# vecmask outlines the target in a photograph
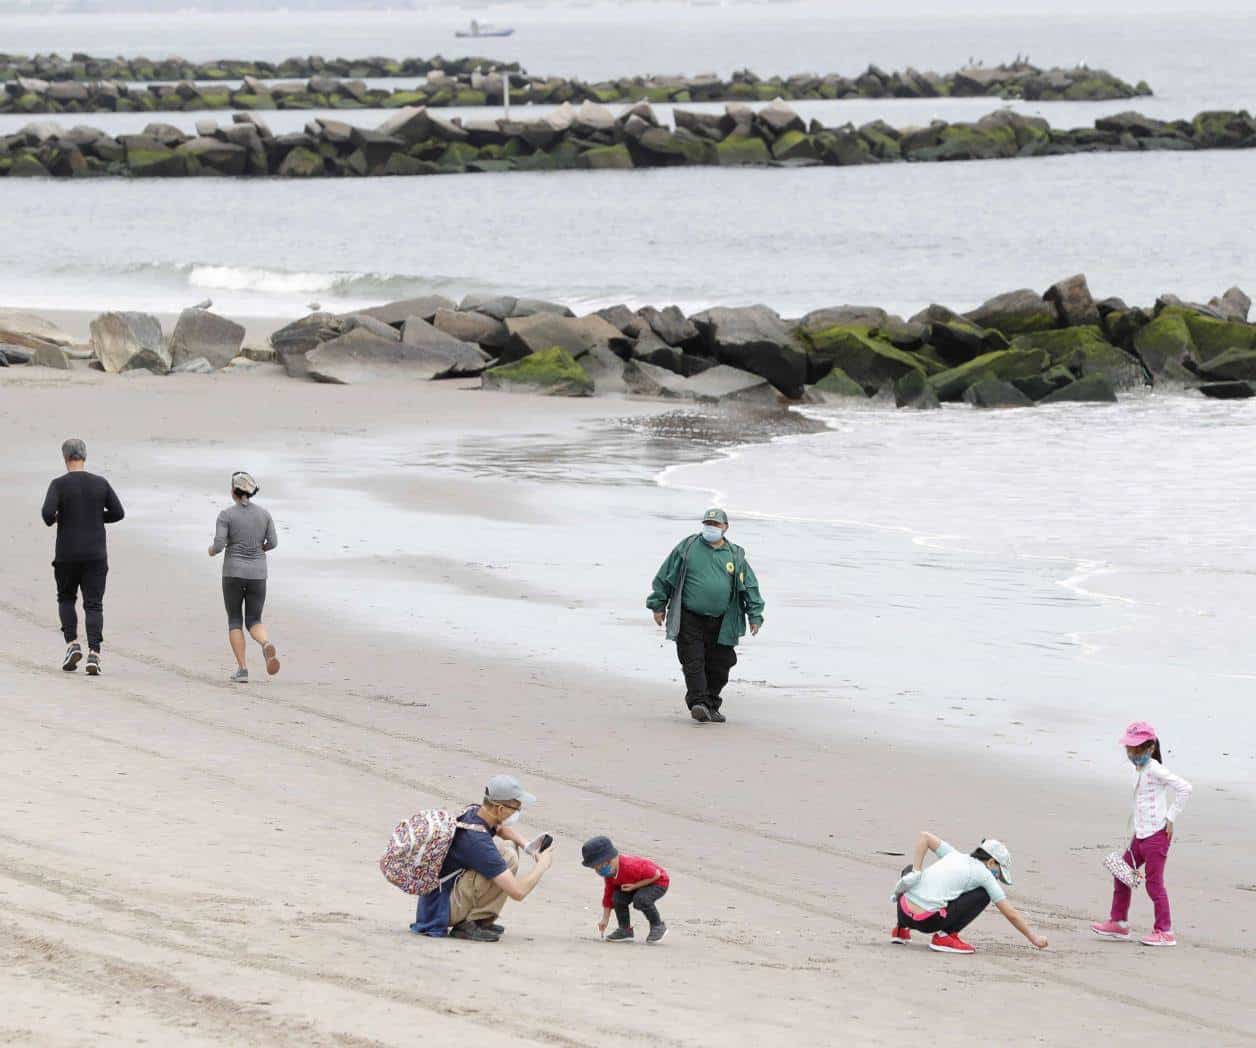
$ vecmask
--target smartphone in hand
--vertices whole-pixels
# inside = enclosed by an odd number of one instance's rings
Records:
[[[553,843],[553,838],[549,833],[545,833],[530,841],[525,847],[525,852],[530,855],[536,856],[548,849]]]

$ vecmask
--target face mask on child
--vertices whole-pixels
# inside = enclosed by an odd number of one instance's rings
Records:
[[[701,531],[701,535],[704,541],[713,545],[719,542],[723,536],[723,532],[721,528],[715,525],[703,524]]]
[[[596,868],[596,873],[602,877],[607,878],[612,876],[614,872],[614,868],[612,864],[607,864],[607,865]]]
[[[1151,759],[1151,755],[1148,753],[1146,754],[1139,754],[1133,755],[1129,758],[1134,766],[1138,768],[1145,767]]]

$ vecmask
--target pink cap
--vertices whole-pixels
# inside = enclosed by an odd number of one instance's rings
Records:
[[[1140,746],[1149,741],[1155,740],[1158,736],[1155,730],[1148,722],[1138,721],[1130,724],[1126,729],[1124,734],[1120,740],[1120,744],[1133,747]]]

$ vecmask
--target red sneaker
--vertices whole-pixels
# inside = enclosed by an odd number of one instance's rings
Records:
[[[975,954],[975,949],[954,934],[937,933],[932,938],[929,944],[929,948],[934,951],[961,954]]]
[[[908,944],[911,940],[911,933],[909,929],[904,927],[895,927],[891,933],[891,944]]]

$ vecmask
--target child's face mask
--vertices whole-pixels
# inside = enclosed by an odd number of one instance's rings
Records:
[[[596,873],[604,878],[611,877],[614,873],[614,868],[613,864],[608,864],[596,868]]]
[[[1136,767],[1139,768],[1145,767],[1151,759],[1151,756],[1148,752],[1143,754],[1135,754],[1130,756],[1131,763]]]

